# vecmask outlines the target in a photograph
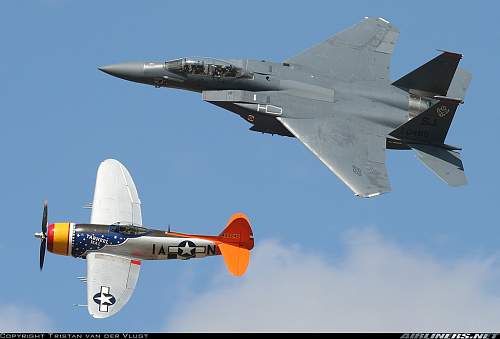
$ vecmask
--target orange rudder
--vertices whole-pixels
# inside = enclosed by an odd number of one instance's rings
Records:
[[[226,227],[219,235],[218,240],[224,243],[243,248],[250,250],[254,247],[254,243],[253,234],[248,217],[242,213],[237,213],[232,216],[228,223]]]

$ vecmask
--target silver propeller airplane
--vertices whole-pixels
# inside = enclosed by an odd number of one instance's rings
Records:
[[[129,300],[137,282],[142,260],[155,260],[203,258],[209,256],[222,255],[229,271],[236,276],[245,274],[250,258],[250,251],[254,245],[253,233],[248,219],[243,213],[234,214],[223,231],[217,236],[210,236],[186,234],[145,228],[142,224],[141,203],[134,183],[127,169],[119,162],[111,158],[102,162],[98,170],[92,207],[90,224],[63,222],[48,225],[48,207],[45,201],[42,220],[42,232],[34,234],[41,240],[40,253],[40,271],[43,267],[46,248],[52,253],[86,259],[87,265],[87,276],[79,279],[87,284],[87,309],[94,318],[105,318],[117,313]]]
[[[169,61],[124,63],[100,67],[101,71],[120,78],[157,87],[168,87],[201,92],[203,100],[238,114],[253,125],[249,130],[297,138],[312,152],[358,196],[373,197],[391,190],[386,167],[385,149],[402,150],[413,149],[421,161],[434,173],[451,186],[460,186],[467,183],[458,147],[446,144],[445,139],[458,105],[462,103],[471,78],[471,73],[457,67],[462,55],[456,53],[444,52],[398,80],[390,81],[389,74],[391,56],[400,31],[383,18],[366,18],[359,23],[315,46],[282,62],[247,60],[223,60],[208,58],[183,58]]]

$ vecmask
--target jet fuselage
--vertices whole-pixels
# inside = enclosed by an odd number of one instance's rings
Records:
[[[223,60],[208,58],[185,58],[162,62],[145,62],[120,64],[100,67],[103,72],[128,80],[160,87],[169,87],[201,92],[204,101],[233,112],[252,124],[251,131],[295,137],[303,144],[358,196],[367,198],[377,196],[391,190],[386,164],[385,149],[411,149],[417,152],[418,158],[440,178],[451,186],[460,186],[466,183],[463,166],[457,147],[445,143],[445,139],[458,106],[462,103],[472,75],[458,67],[462,54],[442,51],[440,55],[395,81],[391,81],[390,70],[391,58],[400,30],[384,18],[365,17],[362,21],[280,63],[245,59],[241,60]]]
[[[154,86],[180,89],[197,92],[204,92],[230,90],[256,92],[273,94],[277,92],[315,100],[331,106],[331,113],[341,111],[371,120],[379,124],[382,130],[388,133],[407,121],[413,116],[430,107],[431,101],[409,94],[385,81],[359,81],[347,82],[332,78],[300,65],[252,60],[222,60],[207,58],[184,58],[165,62],[143,62],[119,64],[101,67],[100,70],[114,76],[127,80]],[[269,114],[266,110],[245,103],[233,105],[222,101],[214,104],[234,112],[254,125],[251,129],[259,132],[292,136],[275,118],[279,116],[288,116],[286,110]],[[384,109],[375,110],[371,109],[374,104]],[[272,97],[264,98],[271,105]],[[307,117],[306,110],[303,117]]]

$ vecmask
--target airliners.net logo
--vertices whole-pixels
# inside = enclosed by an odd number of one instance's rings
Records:
[[[406,333],[400,336],[401,339],[496,339],[496,338],[500,339],[500,335],[497,333]]]

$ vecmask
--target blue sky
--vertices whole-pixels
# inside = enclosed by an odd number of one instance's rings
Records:
[[[411,256],[410,262],[423,262],[436,269],[433,276],[465,271],[457,279],[431,284],[430,290],[420,291],[423,297],[456,290],[457,305],[464,305],[459,279],[470,276],[470,267],[483,267],[472,295],[500,303],[498,247],[499,232],[497,195],[500,181],[497,174],[500,163],[496,150],[499,119],[494,101],[497,96],[500,30],[497,23],[498,3],[449,2],[352,1],[341,4],[326,2],[213,1],[209,3],[161,1],[88,1],[43,0],[37,1],[1,1],[0,8],[1,53],[0,58],[0,93],[2,165],[0,169],[3,233],[0,242],[4,276],[0,284],[0,314],[11,314],[10,323],[0,321],[0,329],[25,328],[64,330],[127,330],[144,331],[209,329],[189,325],[196,317],[186,305],[203,306],[198,303],[214,301],[203,296],[216,295],[229,283],[234,298],[256,279],[272,287],[273,275],[265,256],[272,258],[279,252],[291,259],[304,256],[323,263],[318,269],[338,269],[339,262],[349,266],[364,242],[352,240],[353,229],[361,240],[371,236],[372,249],[393,247],[395,251],[382,251],[390,264],[396,255]],[[420,163],[412,152],[388,151],[387,160],[393,192],[374,199],[358,199],[297,140],[251,132],[247,123],[233,114],[203,102],[198,94],[150,87],[119,80],[97,71],[98,66],[125,61],[160,60],[196,55],[230,58],[249,58],[281,61],[361,20],[365,16],[381,16],[400,28],[401,34],[392,59],[391,78],[396,79],[437,55],[436,48],[464,53],[461,65],[474,74],[464,105],[459,108],[446,141],[463,146],[463,159],[469,184],[459,189],[447,187]],[[133,176],[143,203],[143,222],[150,227],[171,227],[181,232],[218,233],[233,212],[247,212],[253,223],[259,260],[249,267],[250,276],[237,281],[226,273],[220,257],[197,261],[145,263],[132,301],[116,316],[102,322],[90,318],[85,309],[72,308],[73,303],[86,303],[85,288],[75,277],[85,274],[85,261],[47,254],[44,272],[38,272],[38,242],[32,234],[39,231],[43,199],[49,199],[49,220],[87,222],[91,214],[80,206],[92,200],[97,165],[107,157],[121,160]],[[417,324],[430,329],[461,327],[461,318],[450,314],[448,323],[420,322],[428,315],[410,314],[390,329],[403,330]],[[397,269],[404,266],[407,274],[429,279],[421,265],[393,264],[387,276],[374,274],[382,285],[398,279]],[[379,329],[369,314],[357,318],[348,329]],[[331,282],[330,278],[301,281],[296,293]],[[297,260],[289,279],[303,277],[308,261]],[[479,313],[463,314],[472,327],[482,325]],[[284,324],[292,322],[297,315],[285,311],[281,315]],[[414,285],[401,292],[401,298],[413,299]],[[377,294],[367,286],[358,286],[357,293]],[[484,320],[498,312],[498,307],[481,315]],[[309,323],[302,328],[315,329],[316,323]],[[272,327],[256,323],[254,329]],[[279,298],[272,304],[285,305]],[[388,306],[382,302],[377,311]],[[342,289],[328,292],[342,294]]]

